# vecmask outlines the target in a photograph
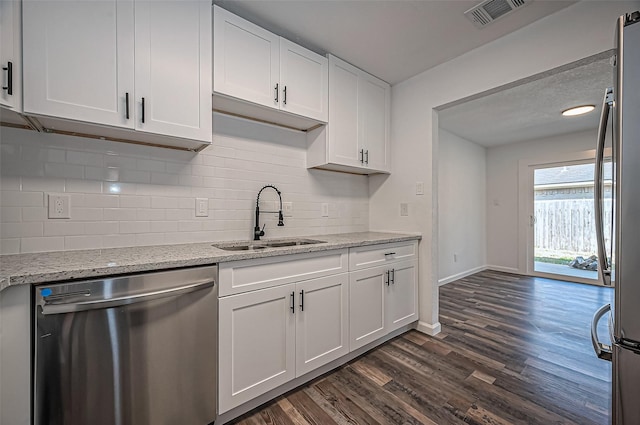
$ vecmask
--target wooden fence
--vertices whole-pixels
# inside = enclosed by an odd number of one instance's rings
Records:
[[[534,227],[535,247],[541,249],[563,251],[569,251],[577,253],[597,253],[595,227],[594,202],[590,199],[557,199],[555,200],[535,200],[534,205],[534,215],[536,222]],[[605,242],[608,247],[610,243],[612,219],[611,199],[605,199],[604,206]]]

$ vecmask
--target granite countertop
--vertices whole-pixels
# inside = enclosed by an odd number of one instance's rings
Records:
[[[354,233],[304,236],[304,238],[325,241],[325,243],[244,251],[228,251],[213,247],[211,243],[202,243],[120,248],[79,251],[69,251],[8,255],[0,256],[0,292],[11,285],[37,284],[113,275],[211,264],[232,261],[320,251],[377,244],[417,240],[421,238],[420,234],[369,232]],[[216,242],[216,244],[231,244],[238,241]]]

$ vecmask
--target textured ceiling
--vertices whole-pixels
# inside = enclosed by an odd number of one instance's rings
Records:
[[[214,0],[222,7],[273,32],[322,54],[329,52],[392,84],[399,82],[514,31],[570,5],[576,1],[548,0],[535,0],[527,5],[481,29],[476,28],[463,14],[468,9],[481,2],[462,0],[240,0]]]
[[[439,126],[444,129],[461,137],[487,147],[553,136],[597,128],[605,89],[613,84],[613,69],[609,58],[605,58],[526,83],[444,109],[439,112]],[[573,117],[563,117],[560,112],[571,107],[586,104],[596,105],[596,110],[585,115]]]

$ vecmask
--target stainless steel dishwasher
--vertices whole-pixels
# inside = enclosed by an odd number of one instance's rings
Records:
[[[217,409],[217,266],[208,266],[101,279],[40,286],[35,289],[34,417],[36,425],[208,425],[216,419]]]

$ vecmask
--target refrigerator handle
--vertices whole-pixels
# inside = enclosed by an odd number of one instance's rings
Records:
[[[605,92],[598,132],[598,138],[596,152],[596,156],[594,186],[594,192],[596,231],[596,236],[598,253],[598,268],[600,269],[603,282],[606,286],[611,286],[611,269],[606,254],[604,232],[603,191],[604,151],[607,125],[609,114],[613,101],[613,88],[607,88]]]
[[[591,327],[591,338],[594,350],[598,358],[609,361],[613,360],[612,359],[612,347],[609,345],[601,343],[598,339],[597,330],[598,323],[601,318],[606,314],[611,311],[611,304],[606,304],[596,311],[593,317]]]

